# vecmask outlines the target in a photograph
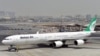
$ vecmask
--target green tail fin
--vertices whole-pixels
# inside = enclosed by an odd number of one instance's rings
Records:
[[[96,25],[96,21],[97,21],[96,17],[92,18],[92,19],[87,27],[84,31],[94,31]]]

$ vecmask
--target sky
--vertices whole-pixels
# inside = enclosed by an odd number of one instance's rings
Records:
[[[100,15],[100,0],[0,0],[0,11],[12,11],[16,13],[16,16],[60,16],[64,15],[62,16],[71,15],[75,15],[79,14],[84,15],[89,14],[93,15],[97,14]]]

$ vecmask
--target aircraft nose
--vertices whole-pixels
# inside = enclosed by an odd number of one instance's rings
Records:
[[[2,42],[3,44],[7,44],[9,42],[7,40],[3,40]]]

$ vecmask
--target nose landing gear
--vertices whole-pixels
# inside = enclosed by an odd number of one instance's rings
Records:
[[[12,52],[13,50],[14,52],[18,51],[18,48],[16,46],[10,45],[10,47],[8,47],[8,51]]]

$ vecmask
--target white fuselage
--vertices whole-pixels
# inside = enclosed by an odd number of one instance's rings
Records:
[[[27,34],[15,35],[9,36],[5,38],[2,42],[4,44],[12,45],[16,45],[29,44],[35,44],[47,42],[57,41],[68,40],[74,40],[85,39],[87,35],[88,36],[92,33],[90,32],[81,31],[79,32],[65,32],[51,33],[37,34]]]

